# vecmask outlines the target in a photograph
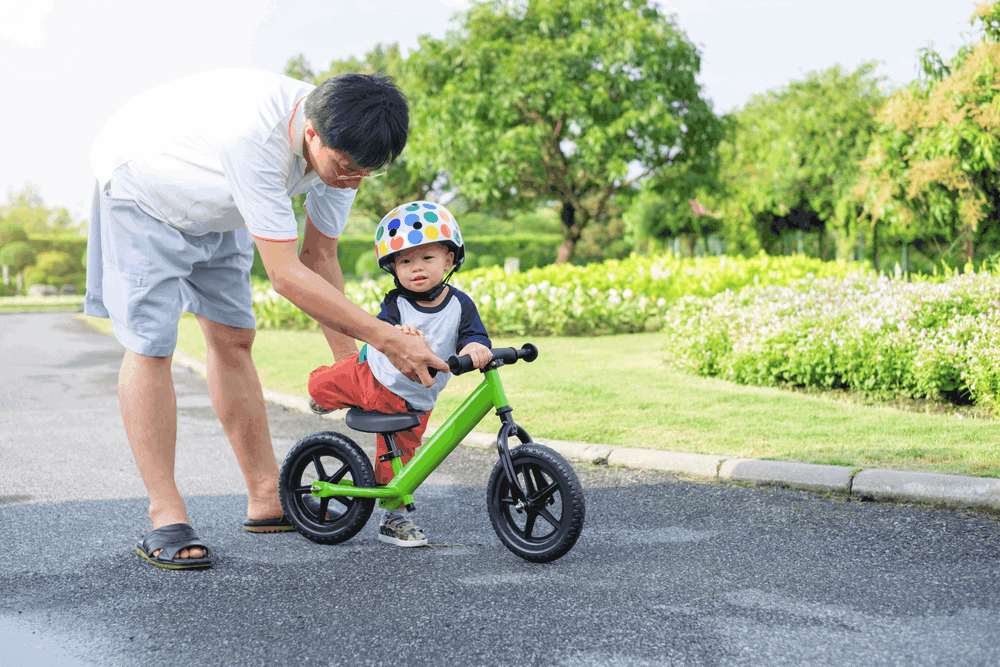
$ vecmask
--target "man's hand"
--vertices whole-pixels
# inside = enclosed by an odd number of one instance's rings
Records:
[[[408,335],[424,336],[424,334],[421,330],[417,329],[412,325],[408,324],[401,324],[399,325],[394,325],[396,329],[397,329]]]
[[[422,336],[408,335],[400,329],[394,328],[391,332],[396,335],[384,345],[376,348],[383,352],[391,363],[406,377],[412,381],[419,382],[429,389],[435,382],[428,372],[428,367],[432,367],[443,373],[451,372],[446,362],[438,358],[431,350]]]
[[[489,348],[477,342],[470,342],[460,351],[458,356],[467,355],[471,357],[473,364],[476,369],[481,369],[492,361],[492,354]]]

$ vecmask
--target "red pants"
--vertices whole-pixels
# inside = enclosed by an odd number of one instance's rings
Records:
[[[387,389],[375,379],[367,363],[358,363],[358,354],[331,366],[321,366],[310,374],[308,389],[310,396],[321,406],[328,409],[340,409],[356,407],[366,410],[388,413],[400,413],[408,411],[404,400]],[[402,452],[401,463],[405,465],[421,444],[431,411],[427,411],[416,428],[408,431],[400,431],[395,436],[395,447]],[[390,462],[383,462],[376,459],[374,468],[377,484],[387,484],[394,476]],[[377,457],[388,452],[383,438],[377,435]]]

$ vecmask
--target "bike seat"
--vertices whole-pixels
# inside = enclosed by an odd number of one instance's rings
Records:
[[[345,419],[347,426],[357,431],[373,433],[390,433],[412,429],[420,424],[420,416],[412,413],[400,413],[390,414],[372,411],[365,411],[355,407],[348,410]]]

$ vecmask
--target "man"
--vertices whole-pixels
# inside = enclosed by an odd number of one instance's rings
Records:
[[[218,70],[186,77],[137,96],[110,118],[94,145],[91,156],[97,184],[88,241],[87,315],[111,318],[116,336],[126,349],[119,380],[119,396],[126,433],[149,496],[152,531],[136,550],[156,566],[181,569],[211,565],[210,551],[195,535],[175,483],[176,403],[170,369],[181,311],[194,312],[206,338],[209,394],[245,477],[248,491],[247,529],[258,533],[289,529],[278,500],[278,476],[260,383],[251,356],[255,322],[249,276],[254,242],[274,289],[320,323],[337,361],[356,352],[355,338],[384,351],[398,370],[429,387],[433,382],[426,369],[449,370],[420,337],[408,336],[362,311],[345,297],[336,248],[360,182],[396,159],[405,146],[408,129],[407,102],[389,78],[348,73],[315,86],[285,77],[252,70]],[[307,223],[300,254],[295,251],[298,232],[290,198],[306,191]]]

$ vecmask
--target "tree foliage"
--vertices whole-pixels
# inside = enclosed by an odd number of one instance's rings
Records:
[[[970,22],[979,29],[980,41],[962,48],[948,61],[928,48],[920,56],[924,77],[893,96],[878,116],[879,123],[856,193],[866,215],[889,235],[946,253],[953,251],[952,263],[973,260],[978,245],[995,246],[998,236],[998,208],[1000,201],[1000,5],[994,2],[979,4]]]
[[[857,216],[852,207],[852,188],[859,174],[858,163],[865,158],[876,122],[875,115],[885,99],[874,74],[875,63],[864,64],[849,74],[838,65],[821,72],[811,72],[802,80],[792,81],[788,86],[753,97],[746,106],[727,119],[727,136],[719,146],[721,192],[709,200],[724,213],[727,238],[745,254],[768,248],[784,231],[822,228],[831,220],[843,227]]]
[[[36,256],[34,251],[28,243],[24,241],[16,241],[7,244],[0,249],[0,265],[7,266],[12,273],[19,273],[24,270],[27,266],[34,264]]]
[[[416,131],[409,158],[436,167],[470,201],[490,209],[530,207],[552,199],[561,203],[564,239],[560,260],[569,260],[587,225],[608,220],[616,193],[636,178],[663,181],[685,169],[706,175],[721,129],[695,78],[700,68],[700,55],[681,30],[649,0],[621,3],[596,0],[474,1],[459,28],[442,40],[421,36],[420,49],[409,57]]]
[[[0,207],[0,226],[6,227],[19,228],[32,235],[41,235],[79,232],[81,228],[79,221],[74,221],[67,208],[52,208],[45,205],[38,188],[32,182],[26,182],[20,190],[8,189],[5,206]]]
[[[352,211],[378,219],[403,202],[426,198],[437,176],[437,171],[425,164],[413,162],[409,157],[409,151],[405,150],[396,162],[388,167],[386,176],[374,179],[366,179],[360,187]],[[333,61],[325,71],[315,74],[302,55],[290,59],[286,66],[286,75],[309,82],[319,83],[331,77],[350,72],[369,74],[377,73],[392,77],[405,95],[409,87],[406,61],[400,52],[398,44],[387,45],[379,44],[362,59],[353,57],[343,60]],[[414,127],[411,104],[411,132]]]

